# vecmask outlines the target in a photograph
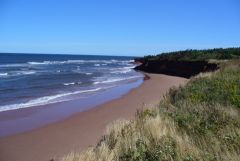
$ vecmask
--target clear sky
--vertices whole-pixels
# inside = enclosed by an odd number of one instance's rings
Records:
[[[160,52],[194,48],[195,49],[240,46],[240,0],[94,0],[4,0],[0,0],[0,52],[16,52],[39,53],[84,54],[123,55],[138,55],[155,54]]]

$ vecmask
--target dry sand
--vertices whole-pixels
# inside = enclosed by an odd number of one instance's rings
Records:
[[[147,74],[151,78],[146,81],[138,88],[134,89],[120,98],[98,106],[90,110],[78,113],[62,121],[45,126],[28,132],[0,138],[0,161],[48,161],[54,158],[58,158],[72,151],[77,151],[85,149],[96,144],[104,132],[106,125],[118,119],[130,119],[134,117],[137,109],[151,107],[158,104],[159,100],[166,94],[170,87],[186,83],[187,79],[183,78],[158,74]]]

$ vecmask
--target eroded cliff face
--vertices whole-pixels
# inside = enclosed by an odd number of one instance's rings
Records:
[[[147,60],[142,58],[134,60],[137,62],[141,62],[142,64],[136,67],[135,70],[144,71],[144,72],[153,73],[165,74],[169,75],[178,76],[182,77],[189,78],[192,76],[199,74],[201,72],[205,72],[217,70],[219,68],[217,64],[209,63],[206,61],[183,61],[163,60]]]

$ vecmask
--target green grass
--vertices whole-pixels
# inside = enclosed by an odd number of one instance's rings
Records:
[[[138,111],[135,119],[130,121],[119,121],[115,123],[108,129],[106,134],[101,140],[97,146],[89,149],[81,153],[73,153],[63,158],[63,161],[92,161],[96,160],[103,161],[108,161],[112,160],[121,161],[200,161],[235,161],[240,160],[240,107],[240,60],[233,60],[222,63],[218,71],[210,73],[201,74],[193,78],[183,87],[171,89],[164,99],[160,102],[158,107],[142,111]]]
[[[223,64],[222,63],[222,67],[218,72],[212,73],[210,77],[201,77],[196,79],[192,79],[190,83],[189,83],[185,86],[175,90],[174,89],[170,90],[170,98],[171,103],[177,104],[183,100],[189,102],[193,104],[203,103],[204,102],[209,104],[214,103],[218,103],[224,105],[232,105],[236,106],[240,108],[240,76],[239,69],[240,67],[237,60],[236,62],[233,61],[232,63],[227,66]]]

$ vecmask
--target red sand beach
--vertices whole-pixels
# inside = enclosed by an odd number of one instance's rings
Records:
[[[120,98],[108,102],[86,111],[78,113],[62,121],[50,124],[43,127],[26,132],[10,136],[0,138],[0,161],[48,161],[53,158],[58,158],[63,156],[72,151],[79,151],[96,144],[104,132],[106,125],[118,119],[131,119],[135,114],[137,109],[142,108],[151,107],[157,104],[171,86],[178,86],[185,83],[188,79],[183,78],[158,74],[147,74],[151,78],[146,81],[138,88],[134,89]]]

